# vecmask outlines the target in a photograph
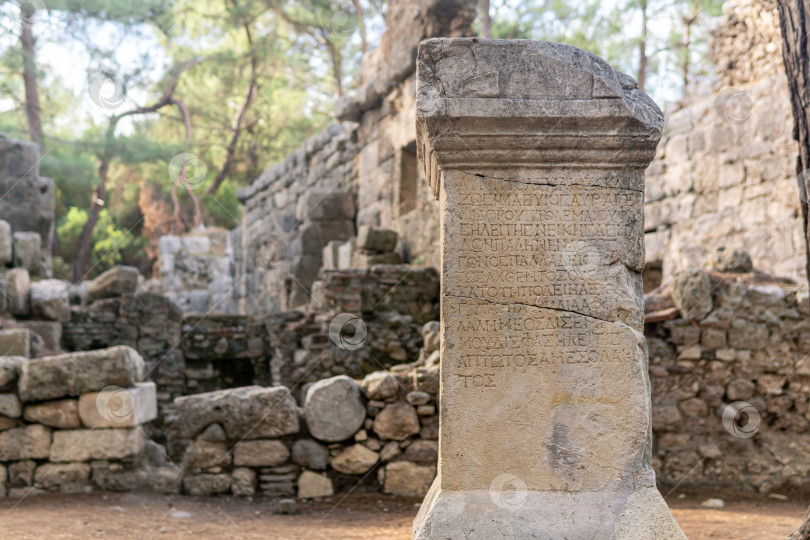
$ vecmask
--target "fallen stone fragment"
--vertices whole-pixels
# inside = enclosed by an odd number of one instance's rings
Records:
[[[304,406],[304,414],[310,433],[317,439],[328,442],[338,442],[352,437],[362,426],[366,416],[366,408],[362,400],[359,387],[351,378],[342,375],[316,382],[307,390]]]

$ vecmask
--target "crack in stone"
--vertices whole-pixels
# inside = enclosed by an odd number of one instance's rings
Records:
[[[526,185],[540,186],[561,188],[570,186],[587,187],[594,187],[606,189],[611,189],[631,191],[644,194],[644,189],[637,189],[626,187],[614,187],[591,184],[571,183],[559,184],[536,182],[531,182],[514,179],[504,178],[486,175],[479,173],[467,173],[463,171],[461,173],[482,178],[508,182],[519,183]]]

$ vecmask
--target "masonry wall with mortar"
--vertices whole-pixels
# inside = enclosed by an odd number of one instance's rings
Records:
[[[650,269],[662,268],[664,276],[670,276],[679,270],[698,265],[717,247],[744,249],[750,253],[757,268],[776,276],[804,279],[804,245],[796,184],[797,143],[792,139],[793,121],[786,79],[781,60],[781,38],[775,1],[745,1],[724,4],[724,16],[713,36],[711,47],[712,62],[720,74],[710,91],[692,91],[679,107],[667,115],[664,135],[658,147],[658,155],[647,170],[645,216],[647,260]]]

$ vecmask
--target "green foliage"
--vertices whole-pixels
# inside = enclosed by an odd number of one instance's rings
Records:
[[[89,277],[99,274],[117,264],[125,263],[133,264],[143,257],[143,251],[147,243],[146,239],[137,237],[129,230],[116,225],[107,210],[102,210],[93,235],[92,264],[92,270]],[[88,218],[88,212],[83,209],[72,207],[61,220],[57,228],[61,257],[63,261],[71,261],[75,257],[80,234]]]

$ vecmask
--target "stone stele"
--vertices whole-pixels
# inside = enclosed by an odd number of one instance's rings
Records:
[[[414,539],[685,539],[656,486],[651,460],[651,408],[642,295],[644,170],[654,155],[662,130],[663,113],[633,80],[590,53],[567,45],[519,40],[455,39],[424,40],[418,51],[417,125],[419,154],[431,189],[440,202],[442,250],[442,326],[439,472],[414,522]]]

